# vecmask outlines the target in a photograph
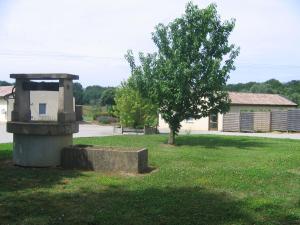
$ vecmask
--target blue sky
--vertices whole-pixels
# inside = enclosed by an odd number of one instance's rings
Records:
[[[116,86],[129,76],[129,67],[124,59],[124,55],[128,49],[132,49],[136,54],[138,51],[151,52],[156,49],[150,37],[154,26],[160,22],[166,23],[182,14],[187,0],[154,0],[150,1],[144,0],[84,0],[0,0],[0,80],[9,80],[9,73],[52,72],[66,72],[80,75],[80,81],[84,86],[95,84]],[[202,0],[195,1],[202,8],[213,2],[217,3],[219,13],[223,19],[236,18],[236,27],[231,37],[231,41],[241,47],[241,53],[236,62],[237,70],[231,73],[230,83],[254,81],[263,81],[274,78],[285,82],[294,79],[300,79],[300,5],[298,0],[219,0],[214,1]]]

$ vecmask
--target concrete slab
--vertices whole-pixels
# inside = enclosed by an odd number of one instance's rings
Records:
[[[63,149],[61,153],[61,167],[68,169],[79,169],[99,171],[110,172],[142,173],[148,171],[148,150],[144,148],[144,149],[113,148],[109,147],[91,146],[70,146]]]

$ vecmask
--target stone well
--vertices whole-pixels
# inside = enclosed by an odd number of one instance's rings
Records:
[[[16,165],[28,167],[52,167],[59,166],[61,161],[61,150],[67,146],[72,145],[73,133],[77,133],[79,129],[79,126],[76,120],[73,103],[73,80],[77,80],[79,77],[75,75],[67,74],[11,74],[10,77],[16,79],[15,88],[15,99],[14,108],[12,112],[12,121],[7,123],[7,132],[13,133],[13,138],[14,142],[13,147],[13,160]],[[31,121],[30,100],[30,91],[59,91],[57,121]],[[47,82],[34,82],[31,80],[42,80]],[[48,82],[50,81],[55,80],[58,80],[55,82]]]

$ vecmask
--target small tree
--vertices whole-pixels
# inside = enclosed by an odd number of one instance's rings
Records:
[[[117,89],[116,94],[115,101],[116,105],[114,107],[114,113],[120,120],[122,126],[138,128],[138,127],[151,126],[157,126],[157,107],[153,105],[150,101],[146,99],[141,97],[140,93],[135,89],[131,87],[127,83],[123,83],[121,87]]]
[[[160,24],[156,26],[155,31],[152,35],[153,40],[158,49],[157,53],[144,55],[143,53],[139,53],[140,66],[136,65],[132,52],[129,50],[126,57],[132,69],[132,77],[141,94],[149,98],[158,105],[161,116],[168,124],[170,129],[169,144],[175,144],[175,136],[181,127],[180,123],[185,119],[190,118],[198,119],[202,117],[206,117],[211,113],[226,112],[229,108],[229,103],[228,94],[224,88],[229,77],[229,72],[234,69],[234,60],[237,56],[239,52],[238,48],[228,42],[228,38],[234,27],[235,21],[233,20],[222,22],[217,14],[216,5],[212,4],[204,9],[200,9],[191,2],[186,5],[185,14],[181,17],[176,19],[167,25]]]

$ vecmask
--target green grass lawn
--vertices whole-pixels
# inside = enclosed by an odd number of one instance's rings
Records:
[[[13,167],[10,161],[12,154],[12,144],[0,144],[0,224],[44,225],[48,224],[93,225],[99,224],[128,225],[144,224],[142,225],[168,224],[172,225],[201,224],[205,225],[246,224],[287,225],[300,224],[300,141],[259,138],[201,135],[179,136],[177,140],[178,145],[174,147],[166,145],[167,136],[159,135],[155,136],[120,136],[97,138],[81,138],[75,140],[76,144],[93,144],[107,146],[145,147],[149,149],[150,166],[157,168],[150,173],[136,176],[123,174],[108,174],[93,172],[75,171],[56,169],[29,169]]]

